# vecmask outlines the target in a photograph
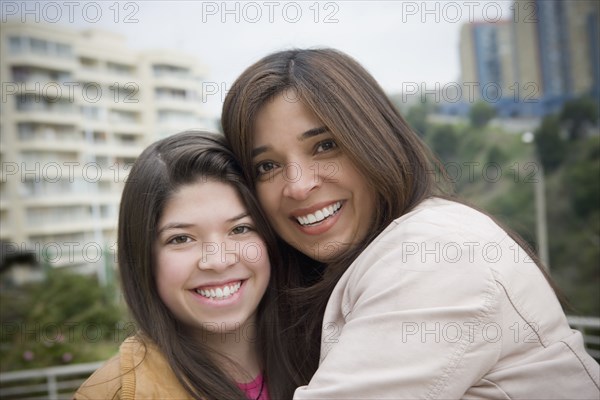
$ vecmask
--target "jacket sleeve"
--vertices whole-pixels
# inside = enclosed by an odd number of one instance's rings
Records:
[[[104,365],[97,370],[82,384],[72,398],[76,400],[92,399],[96,400],[103,399],[120,399],[121,384],[120,363],[119,355],[116,355],[105,363]]]
[[[458,399],[493,366],[500,354],[499,325],[494,322],[500,317],[499,292],[492,273],[481,256],[481,243],[477,245],[468,240],[447,235],[434,237],[420,228],[412,229],[408,224],[401,229],[394,229],[364,251],[341,279],[332,295],[324,319],[320,366],[308,385],[296,389],[294,400],[327,399]]]

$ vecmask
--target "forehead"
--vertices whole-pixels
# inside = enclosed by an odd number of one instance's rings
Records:
[[[322,123],[316,115],[307,107],[300,100],[293,90],[288,90],[276,95],[259,109],[254,124],[254,141],[256,145],[271,141],[274,135],[277,136],[286,133],[298,135],[308,130],[322,125]]]
[[[203,218],[208,218],[210,215],[219,216],[235,212],[241,209],[245,209],[245,205],[239,193],[232,184],[213,180],[201,179],[195,182],[183,185],[176,189],[165,204],[162,215],[161,221],[173,218],[188,219],[200,215],[207,215]]]

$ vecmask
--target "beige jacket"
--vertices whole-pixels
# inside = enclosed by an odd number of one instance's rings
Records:
[[[320,367],[308,385],[296,389],[294,400],[328,399],[599,399],[600,366],[585,352],[581,333],[570,328],[555,295],[536,265],[514,241],[488,217],[466,206],[440,199],[432,199],[424,202],[416,209],[393,222],[354,262],[339,281],[330,298],[324,315]]]
[[[124,400],[143,399],[192,399],[177,380],[166,360],[154,345],[145,345],[135,336],[126,339],[120,347],[119,354],[110,359],[87,380],[82,385],[76,393],[73,399],[120,399]]]

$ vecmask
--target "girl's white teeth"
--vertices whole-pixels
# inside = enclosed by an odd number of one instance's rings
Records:
[[[197,293],[207,298],[218,299],[224,299],[229,297],[237,292],[241,286],[241,281],[237,282],[237,283],[224,286],[224,287],[213,289],[195,289],[196,293]]]
[[[334,204],[317,211],[313,214],[309,214],[305,216],[296,217],[297,221],[302,225],[308,225],[318,223],[337,212],[341,207],[341,202],[339,201]]]

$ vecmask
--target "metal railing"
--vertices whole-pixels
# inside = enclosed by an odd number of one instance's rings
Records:
[[[106,361],[45,368],[2,373],[0,376],[0,399],[26,399],[30,400],[37,399],[49,400],[70,399],[81,384],[97,369]]]
[[[600,318],[596,317],[576,316],[566,316],[571,327],[579,331],[583,334],[585,346],[588,353],[600,363]]]
[[[79,386],[98,368],[105,362],[97,362],[19,371],[0,373],[0,399],[39,399],[49,400],[70,399]],[[596,360],[600,360],[600,318],[592,317],[568,316],[569,324],[575,329],[579,330],[583,335],[587,350]]]

